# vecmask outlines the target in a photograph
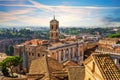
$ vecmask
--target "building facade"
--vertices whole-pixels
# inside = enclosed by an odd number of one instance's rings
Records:
[[[84,63],[85,69],[85,79],[83,80],[119,80],[120,79],[120,75],[119,77],[120,73],[119,70],[114,63],[109,54],[97,53],[92,53],[94,54],[90,54],[92,55],[90,56],[86,59]]]
[[[120,68],[120,39],[118,38],[107,38],[99,40],[98,45],[98,49],[97,47],[96,52],[102,52],[106,54],[110,54],[110,55],[114,61],[116,65]]]

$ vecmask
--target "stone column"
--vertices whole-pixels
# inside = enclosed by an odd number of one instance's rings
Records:
[[[114,61],[116,65],[118,65],[118,61],[115,57]]]
[[[78,62],[78,47],[75,47],[75,53],[76,57],[75,55],[75,61]]]
[[[71,48],[67,49],[69,50],[68,60],[71,60]]]
[[[65,62],[66,58],[66,49],[64,49],[63,52],[63,57],[65,58],[63,58]]]
[[[76,59],[75,58],[75,51],[73,46],[72,51],[72,60]]]
[[[71,48],[70,47],[71,50],[70,57],[72,61],[73,52],[73,49]]]
[[[80,51],[80,46],[78,46],[78,61],[79,61],[81,56],[79,55],[81,54]]]
[[[60,49],[58,53],[60,54],[58,54],[59,58],[58,61],[61,62],[61,52]]]
[[[56,51],[56,60],[58,60],[58,55],[59,55],[58,51]]]

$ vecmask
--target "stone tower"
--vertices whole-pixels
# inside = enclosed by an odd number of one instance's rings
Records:
[[[58,41],[59,39],[59,20],[58,22],[55,18],[55,15],[53,19],[53,20],[50,21],[50,40],[54,42]]]

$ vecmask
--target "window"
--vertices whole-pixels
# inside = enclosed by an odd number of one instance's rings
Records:
[[[34,53],[32,53],[32,56],[34,56]]]
[[[40,54],[38,52],[38,57],[40,57]]]
[[[51,27],[51,30],[53,30],[53,24]]]
[[[30,55],[31,55],[30,51],[29,54]]]
[[[54,53],[51,54],[54,55]]]

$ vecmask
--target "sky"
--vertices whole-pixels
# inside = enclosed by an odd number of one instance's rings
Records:
[[[72,26],[81,27],[79,26],[88,27],[107,27],[120,26],[120,1],[118,0],[0,0],[0,26],[38,26],[48,26],[49,28],[49,24],[50,20],[52,20],[54,15],[59,22],[60,24],[60,26],[69,27],[74,27]]]

